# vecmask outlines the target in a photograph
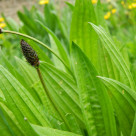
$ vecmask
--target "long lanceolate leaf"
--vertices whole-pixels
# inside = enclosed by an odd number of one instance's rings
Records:
[[[6,107],[5,103],[3,104],[4,103],[0,103],[0,108],[1,108],[4,115],[4,117],[2,115],[0,118],[6,118],[4,120],[6,121],[4,121],[6,125],[6,127],[7,125],[10,131],[6,130],[6,132],[10,132],[12,136],[13,135],[16,135],[14,136],[18,135],[22,136],[26,134],[23,132],[23,128],[22,130],[18,122],[13,114],[8,108],[9,107]],[[3,133],[1,133],[1,136],[6,136],[4,135],[10,136],[7,134],[3,135]],[[0,120],[1,124],[0,122],[1,126],[0,124],[1,127],[2,123]],[[0,132],[5,132],[3,130]],[[3,125],[4,128],[4,123]]]
[[[49,77],[45,76],[46,80],[50,81],[50,83],[52,83],[51,80],[55,82],[53,83],[56,83],[56,87],[57,86],[61,87],[57,90],[56,91],[60,90],[61,91],[57,93],[61,94],[60,97],[61,97],[65,100],[63,101],[67,101],[69,100],[66,99],[71,99],[72,101],[69,101],[69,102],[69,103],[73,101],[73,103],[74,101],[73,105],[72,104],[72,102],[69,106],[75,106],[74,105],[75,102],[75,105],[76,103],[75,108],[73,107],[73,108],[71,107],[72,110],[75,110],[75,114],[77,112],[76,110],[78,109],[78,113],[77,113],[80,119],[81,119],[80,106],[78,95],[78,92],[75,81],[72,78],[72,77],[63,72],[62,72],[49,64],[45,63],[41,63],[41,67],[40,65],[41,71],[43,71],[43,75],[45,75],[47,72],[49,75]],[[77,106],[77,109],[76,108]]]
[[[135,113],[135,118],[133,124],[132,131],[131,132],[131,136],[136,136],[136,115]]]
[[[16,57],[16,61],[17,61],[19,67],[18,68],[20,72],[25,79],[28,84],[28,86],[31,86],[30,91],[29,89],[30,94],[31,94],[38,104],[42,104],[42,105],[44,108],[45,113],[48,118],[49,118],[50,122],[54,128],[60,129],[64,129],[64,126],[65,124],[60,125],[56,122],[61,122],[61,118],[58,115],[56,110],[55,112],[55,110],[49,99],[45,93],[45,91],[42,86],[39,80],[38,75],[39,74],[37,74],[35,69],[25,62]],[[48,80],[51,82],[53,81]]]
[[[21,73],[21,74],[25,80],[26,81],[26,85],[29,86],[30,86],[28,91],[30,92],[30,93],[33,97],[37,103],[41,103],[42,99],[41,101],[41,96],[38,95],[38,91],[32,90],[33,85],[37,83],[38,83],[39,80],[38,75],[36,72],[36,70],[27,63],[16,57],[15,59],[16,59],[18,67],[19,73]],[[41,86],[40,82],[39,85],[40,86]]]
[[[107,51],[102,44],[102,43],[99,39],[98,46],[98,54],[99,66],[99,70],[98,70],[100,74],[101,75],[105,77],[113,78],[114,79],[119,80],[119,75],[120,75],[118,71],[118,70],[113,63],[112,59]],[[107,32],[109,33],[108,27],[104,18],[104,12],[103,14],[102,6],[100,0],[98,0],[96,8],[97,24],[103,26],[106,31]]]
[[[130,136],[132,127],[133,125],[134,118],[136,109],[136,95],[135,91],[131,89],[127,86],[115,80],[109,78],[103,77],[98,77],[101,78],[104,82],[107,87],[108,87],[109,93],[113,103],[117,117],[119,121],[120,127],[124,136]]]
[[[91,0],[76,0],[75,6],[72,18],[71,28],[70,33],[70,42],[74,41],[86,54],[95,66],[97,66],[97,48],[97,37],[98,39],[96,32],[92,29],[94,28],[89,29],[88,21],[89,22],[94,22],[92,23],[96,24],[96,19],[93,6],[91,2]]]
[[[62,61],[58,60],[58,58],[56,56],[52,55],[52,60],[56,68],[60,69],[61,70],[66,71],[65,66],[60,62]],[[56,44],[54,40],[51,36],[52,35],[49,35],[50,39],[51,47],[56,53],[59,52],[57,48]]]
[[[58,52],[57,52],[60,57],[65,61],[68,66],[69,66],[69,62],[68,55],[66,53],[66,51],[65,51],[63,46],[55,34],[47,27],[42,23],[39,21],[37,22],[41,24],[40,25],[44,28],[42,29],[46,29],[44,30],[47,31],[51,36],[54,40],[55,44],[56,42],[56,47]],[[56,52],[55,49],[54,52]]]
[[[103,45],[108,52],[116,66],[120,72],[123,79],[124,79],[123,82],[125,84],[129,86],[134,89],[135,89],[135,84],[129,69],[119,50],[118,50],[113,41],[111,38],[102,27],[99,27],[91,23],[91,25],[92,25],[94,29],[97,33],[98,34],[100,39],[103,44]]]
[[[46,126],[51,126],[50,124],[43,113],[42,109],[37,104],[35,101],[28,92],[13,76],[6,70],[1,66],[0,67],[0,88],[2,91],[6,99],[8,106],[11,110],[17,119],[20,125],[26,134],[27,135],[36,135],[36,134],[28,123],[29,120],[32,123],[41,125]]]
[[[6,128],[2,128],[2,134],[1,135],[3,136],[5,132],[6,134],[7,132],[7,135],[15,136],[15,135],[12,129],[11,130],[11,126],[9,126],[9,124],[6,118],[5,117],[5,116],[2,110],[1,111],[1,106],[0,109],[0,126],[4,127]]]
[[[116,136],[116,129],[112,106],[110,100],[106,91],[97,77],[97,73],[94,67],[89,60],[79,48],[78,46],[73,43],[72,46],[72,51],[71,55],[72,63],[74,70],[79,90],[79,95],[80,99],[81,107],[85,121],[86,126],[89,134],[91,136],[98,136],[96,135],[103,136]]]
[[[70,132],[65,131],[61,131],[59,130],[46,127],[43,127],[35,125],[32,124],[32,126],[35,130],[40,136],[80,136],[82,135],[78,135]]]
[[[79,134],[80,130],[77,125],[75,119],[72,117],[75,116],[77,120],[78,121],[84,123],[84,122],[81,111],[78,95],[78,93],[75,81],[72,78],[72,77],[65,73],[46,63],[41,63],[40,68],[44,78],[46,84],[51,96],[52,96],[53,100],[58,108],[62,110],[60,111],[68,124],[71,130],[72,131]],[[69,117],[68,119],[66,118]],[[73,124],[72,122],[73,120]]]

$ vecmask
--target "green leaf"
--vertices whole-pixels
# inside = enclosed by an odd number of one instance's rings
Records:
[[[73,80],[71,76],[68,75],[68,74],[61,71],[57,69],[49,64],[45,63],[41,63],[40,68],[46,85],[54,102],[59,109],[61,109],[60,111],[68,124],[72,131],[76,133],[80,133],[80,130],[78,125],[76,122],[75,117],[83,126],[83,120],[81,111],[80,106],[77,89],[75,81]]]
[[[24,131],[27,135],[36,135],[36,134],[28,123],[29,120],[32,123],[41,125],[46,126],[51,126],[47,119],[43,113],[43,111],[40,106],[41,105],[37,105],[36,101],[34,100],[30,94],[15,78],[5,69],[1,66],[0,67],[0,80],[1,80],[0,84],[0,88],[2,91],[6,99],[8,106],[11,110],[17,119],[20,125]]]
[[[54,52],[56,52],[58,55],[59,56],[65,61],[68,66],[70,65],[69,62],[68,56],[63,46],[59,40],[56,36],[49,28],[45,26],[42,22],[38,21],[38,22],[50,35],[54,40],[56,48],[57,48],[57,52],[55,49]]]
[[[74,41],[84,52],[89,58],[92,62],[96,67],[98,65],[98,61],[97,42],[97,36],[96,32],[92,29],[89,28],[88,22],[94,22],[92,23],[96,24],[96,19],[93,4],[92,6],[91,0],[76,0],[75,6],[72,18],[71,28],[70,37],[70,42]]]
[[[57,113],[51,103],[49,99],[45,93],[45,91],[42,86],[40,81],[32,85],[33,91],[36,91],[39,96],[39,97],[44,108],[44,110],[47,114],[51,114],[47,116],[50,117],[48,116],[53,116],[52,118],[52,120],[54,116],[56,118],[59,119],[61,118],[57,115]]]
[[[121,76],[122,80],[123,78],[123,83],[129,86],[133,89],[135,89],[135,84],[132,76],[130,72],[130,70],[127,65],[120,52],[116,46],[111,38],[102,27],[99,27],[91,23],[90,23],[93,27],[94,29],[97,33],[100,39],[103,44],[104,47],[108,52],[114,63],[120,72]]]
[[[72,66],[73,66],[79,90],[79,94],[82,112],[83,112],[83,116],[85,121],[86,127],[90,136],[98,136],[96,135],[103,136],[116,136],[117,134],[116,129],[115,120],[112,107],[111,102],[106,91],[104,87],[96,76],[97,76],[97,73],[94,67],[89,60],[81,50],[78,46],[73,43],[72,46],[71,58],[72,62]]]
[[[4,103],[0,103],[0,107],[3,113],[2,119],[3,117],[5,121],[5,123],[8,127],[12,135],[22,135],[20,136],[25,135],[24,130],[23,132],[23,128],[22,130],[18,122],[13,114],[8,108],[9,107],[6,107],[5,103],[3,104]]]
[[[45,80],[48,80],[48,82],[53,83],[53,82],[55,83],[51,85],[53,86],[57,86],[60,88],[56,88],[57,90],[55,91],[59,91],[58,94],[59,92],[59,97],[63,98],[64,100],[68,102],[68,101],[67,99],[73,99],[69,101],[70,102],[71,102],[70,106],[71,106],[75,105],[75,109],[73,106],[73,108],[71,107],[72,110],[76,110],[78,109],[78,112],[76,111],[78,115],[76,115],[80,117],[78,118],[81,118],[80,113],[80,107],[78,92],[77,88],[76,83],[71,76],[57,69],[53,66],[47,63],[42,62],[40,68],[43,73],[42,72],[43,76],[44,74]],[[45,75],[48,74],[48,76]],[[77,106],[77,109],[76,108]]]
[[[45,91],[42,86],[41,81],[40,83],[38,75],[35,69],[31,66],[25,62],[20,59],[16,57],[16,61],[17,61],[19,67],[18,67],[20,72],[25,79],[27,83],[28,87],[29,85],[30,87],[29,91],[31,95],[32,95],[36,102],[43,105],[45,113],[46,113],[46,115],[50,121],[51,124],[56,126],[55,127],[55,128],[59,128],[63,127],[63,125],[59,126],[56,122],[56,125],[55,122],[60,121],[60,118],[52,105],[49,99],[45,93]]]
[[[45,5],[44,10],[44,14],[45,18],[46,26],[52,30],[53,32],[57,32],[56,33],[59,37],[58,33],[61,33],[61,37],[64,37],[67,41],[67,34],[62,22],[61,21],[59,18],[59,14],[58,16],[54,6],[52,2],[51,2],[47,5]]]
[[[131,89],[127,86],[115,80],[109,78],[103,77],[98,77],[101,78],[104,82],[106,86],[107,86],[109,91],[108,91],[113,103],[117,117],[119,121],[120,127],[124,136],[128,136],[131,134],[132,124],[133,126],[134,117],[136,109],[136,104],[135,106],[136,100],[136,93],[135,91]]]
[[[37,28],[36,30],[34,19],[33,21],[32,17],[33,16],[29,17],[21,12],[19,10],[18,13],[17,13],[19,18],[26,26],[24,27],[28,27],[28,25],[30,29],[34,31],[33,32],[37,33],[35,32],[37,32]]]
[[[70,132],[65,131],[61,131],[56,129],[45,127],[43,127],[31,124],[35,131],[41,136],[80,136],[82,135],[78,135]]]
[[[107,26],[106,22],[104,18],[104,15],[101,3],[101,0],[98,0],[95,10],[96,15],[97,19],[97,24],[101,25],[107,32],[109,32],[108,28],[108,24]]]
[[[37,91],[32,90],[31,87],[39,81],[38,75],[36,71],[36,69],[33,69],[35,68],[20,59],[16,57],[15,57],[18,67],[19,74],[20,72],[21,74],[25,80],[27,85],[29,89],[30,90],[28,90],[33,97],[37,102],[37,103],[41,103],[41,100],[39,95],[38,97]]]
[[[98,53],[99,67],[98,72],[99,72],[101,76],[112,78],[120,81],[120,74],[118,70],[115,66],[112,60],[112,59],[107,51],[104,47],[101,41],[99,39],[98,46]],[[108,27],[104,18],[104,14],[102,8],[102,6],[100,0],[98,0],[95,10],[96,11],[97,23],[99,25],[100,25],[105,28],[106,32],[109,33]]]
[[[62,63],[56,56],[52,54],[52,60],[56,68],[60,69],[61,70],[66,71],[65,67]],[[58,55],[59,53],[57,52],[59,52],[57,48],[56,44],[53,38],[49,35],[50,39],[51,47]]]
[[[10,136],[11,134],[11,136],[15,136],[14,132],[13,131],[9,125],[9,122],[8,124],[7,120],[4,115],[2,110],[1,109],[0,107],[0,126],[4,126],[3,127],[1,131],[2,132],[1,135],[3,136],[4,134]],[[5,127],[5,128],[4,129],[4,127]],[[0,127],[0,129],[1,129],[1,128]],[[7,134],[5,134],[5,133],[6,133]]]
[[[2,12],[2,16],[4,19],[4,21],[9,29],[12,30],[18,31],[18,26],[16,22],[11,18],[6,18],[4,14]]]
[[[73,11],[74,9],[74,5],[71,3],[67,1],[65,1],[66,5]]]
[[[136,136],[136,113],[135,116],[132,129],[131,134],[131,136]]]
[[[0,50],[0,56],[2,64],[17,80],[18,78],[18,80],[21,84],[27,88],[27,84],[26,86],[27,83],[19,72],[17,71],[16,66],[13,66],[13,63],[12,65],[6,57],[6,55],[1,51],[3,50]]]

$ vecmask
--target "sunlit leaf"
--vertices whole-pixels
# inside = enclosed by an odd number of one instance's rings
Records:
[[[117,135],[116,130],[115,120],[114,118],[113,111],[110,99],[109,100],[108,95],[105,89],[97,77],[97,73],[94,67],[89,60],[81,50],[78,46],[73,43],[72,46],[72,51],[71,55],[72,59],[72,63],[74,70],[76,78],[79,91],[79,96],[81,104],[81,107],[87,130],[90,136],[92,135],[96,136],[98,135],[102,136],[104,135],[111,136],[115,136]]]

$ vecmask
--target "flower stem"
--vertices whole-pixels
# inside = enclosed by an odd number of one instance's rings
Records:
[[[40,44],[50,51],[51,52],[63,63],[66,68],[70,73],[73,77],[73,74],[70,69],[64,61],[64,60],[59,57],[54,51],[45,44],[37,39],[28,35],[17,32],[13,31],[6,30],[0,29],[1,31],[1,33],[8,33],[22,36],[34,41]]]
[[[54,108],[59,114],[63,121],[63,123],[64,121],[66,125],[69,130],[70,130],[69,126],[65,120],[60,112],[57,107],[54,103],[51,97],[47,88],[45,84],[40,70],[38,66],[36,69],[41,82],[46,94]]]
[[[59,57],[54,51],[45,44],[37,39],[28,35],[13,31],[5,30],[4,30],[0,28],[0,34],[3,33],[8,33],[22,36],[34,41],[40,44],[46,48],[56,56],[64,65],[73,77],[74,78],[73,74],[70,69],[64,61],[64,60]],[[51,103],[55,109],[59,114],[62,119],[65,123],[68,129],[70,130],[68,123],[66,122],[61,113],[58,109],[56,105],[54,103],[51,97],[47,88],[45,84],[40,70],[39,67],[36,67],[37,72],[39,77],[44,90],[45,90],[45,92]]]

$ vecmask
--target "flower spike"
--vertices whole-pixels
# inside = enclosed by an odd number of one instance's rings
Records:
[[[28,62],[29,63],[33,66],[36,67],[38,67],[40,63],[39,64],[39,59],[37,54],[31,46],[26,42],[22,39],[21,42],[20,42],[23,54]]]

